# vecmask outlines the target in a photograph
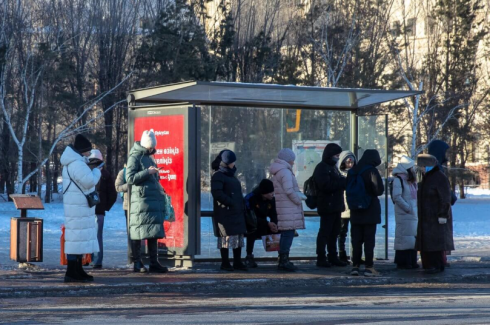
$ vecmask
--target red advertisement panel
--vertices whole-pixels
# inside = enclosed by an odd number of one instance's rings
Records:
[[[170,195],[175,212],[175,221],[171,222],[166,221],[164,222],[166,238],[159,241],[169,247],[183,248],[184,244],[184,158],[184,115],[169,115],[165,116],[139,117],[135,119],[134,128],[135,141],[140,141],[143,131],[153,129],[155,133],[157,141],[157,151],[154,157],[157,164],[160,169],[160,182],[168,195]]]

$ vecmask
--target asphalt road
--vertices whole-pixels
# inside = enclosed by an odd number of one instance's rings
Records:
[[[490,324],[490,284],[420,284],[416,285],[295,288],[281,288],[265,291],[233,290],[209,293],[173,293],[88,297],[79,298],[72,297],[17,299],[0,299],[0,322],[11,324],[188,324],[411,324]]]

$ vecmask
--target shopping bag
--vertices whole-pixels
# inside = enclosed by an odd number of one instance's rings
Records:
[[[279,251],[280,241],[281,234],[271,234],[270,235],[262,236],[262,240],[265,251],[268,252]]]
[[[61,229],[62,233],[60,239],[60,264],[63,265],[67,265],[68,263],[66,255],[64,251],[65,237],[65,226],[63,225],[62,224]],[[92,262],[91,254],[84,254],[82,258],[82,265],[86,265]]]

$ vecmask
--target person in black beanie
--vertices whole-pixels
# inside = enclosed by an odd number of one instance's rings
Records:
[[[317,266],[322,267],[329,267],[332,265],[346,267],[347,263],[342,261],[338,258],[337,245],[337,237],[339,236],[341,228],[341,214],[345,211],[344,194],[346,186],[346,178],[342,176],[337,167],[342,148],[338,145],[334,143],[330,143],[325,148],[323,153],[322,160],[316,167],[313,174],[314,181],[317,185],[318,193],[318,213],[320,216],[320,226],[317,238]],[[326,246],[328,251],[328,261],[326,254]]]
[[[215,236],[219,238],[217,246],[220,250],[222,261],[221,266],[221,270],[227,271],[242,270],[246,271],[248,269],[241,259],[241,250],[244,245],[244,235],[246,234],[245,209],[241,183],[235,176],[236,170],[236,156],[234,152],[230,150],[222,150],[213,162],[211,166],[214,171],[211,181],[211,193],[213,197],[213,227]],[[233,249],[233,267],[229,261],[229,249]]]
[[[84,136],[80,134],[78,134],[75,138],[75,140],[73,146],[73,147],[77,153],[78,152],[80,155],[88,157],[91,154],[92,146],[91,142]]]
[[[264,178],[255,189],[245,197],[245,202],[247,209],[255,213],[257,220],[257,227],[255,231],[247,233],[247,250],[246,265],[250,268],[256,268],[257,266],[256,261],[255,263],[253,252],[255,241],[262,238],[264,236],[278,232],[277,221],[277,215],[274,194],[274,190],[273,181]]]

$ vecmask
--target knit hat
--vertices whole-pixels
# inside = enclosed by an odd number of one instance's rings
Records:
[[[415,161],[410,158],[406,156],[402,156],[402,157],[398,165],[402,167],[403,169],[408,170],[414,166],[415,165]]]
[[[101,163],[103,161],[103,157],[101,153],[98,149],[92,149],[91,152],[90,156],[88,158],[90,162],[99,163]]]
[[[295,161],[296,157],[295,153],[290,149],[288,148],[282,148],[278,154],[278,158],[287,162],[291,162]]]
[[[268,194],[274,192],[274,188],[273,183],[271,180],[267,179],[263,179],[260,183],[259,186],[259,190],[260,194]]]
[[[86,152],[91,151],[92,147],[92,145],[90,141],[84,136],[80,134],[78,134],[75,138],[74,144],[73,146],[77,152],[81,154],[82,153]]]
[[[234,152],[230,150],[225,150],[227,151],[223,151],[221,155],[221,161],[227,165],[229,165],[237,161],[236,156]]]
[[[147,149],[151,149],[156,147],[157,143],[157,141],[153,129],[149,130],[150,131],[145,130],[142,135],[141,138],[140,142],[141,146]]]

